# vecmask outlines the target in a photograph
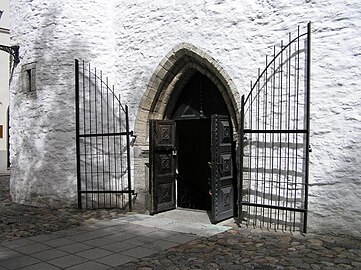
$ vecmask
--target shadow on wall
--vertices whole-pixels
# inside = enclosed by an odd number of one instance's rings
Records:
[[[127,130],[127,108],[120,103],[120,98],[114,94],[114,90],[109,86],[108,79],[100,72],[81,61],[79,68],[79,101],[78,105],[79,113],[79,146],[80,162],[79,170],[81,182],[81,190],[95,193],[83,193],[81,203],[84,208],[126,208],[129,202],[129,196],[126,192],[131,190],[129,182],[128,150],[126,134]]]
[[[27,59],[35,63],[35,73],[36,79],[35,88],[23,89],[24,80],[30,80],[25,76],[27,71],[22,70],[20,75],[16,78],[18,82],[13,82],[14,76],[12,71],[11,82],[17,86],[12,96],[12,102],[11,162],[12,166],[11,175],[11,193],[14,201],[26,204],[50,206],[54,207],[75,206],[77,201],[75,139],[75,112],[74,77],[74,58],[88,58],[92,56],[89,48],[76,31],[73,37],[62,40],[61,35],[68,36],[68,31],[71,24],[63,25],[67,20],[60,22],[58,18],[62,18],[63,8],[60,4],[54,4],[46,12],[41,15],[42,21],[38,31],[37,38],[34,43],[33,51],[27,51]],[[28,63],[20,62],[22,66]]]
[[[250,93],[245,99],[244,113],[245,123],[243,131],[245,133],[243,154],[244,160],[243,167],[244,171],[243,186],[244,219],[248,225],[293,231],[298,230],[305,232],[307,223],[308,171],[308,136],[308,84],[307,75],[308,67],[307,63],[308,59],[307,35],[298,33],[297,38],[292,40],[289,35],[289,44],[284,47],[282,43],[277,55],[275,47],[273,56],[270,62],[266,62],[266,68],[262,73],[258,70],[258,78]]]

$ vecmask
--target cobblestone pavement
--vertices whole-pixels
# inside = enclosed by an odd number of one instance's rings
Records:
[[[104,237],[104,229],[101,225],[114,219],[120,221],[123,213],[115,211],[81,211],[73,209],[45,209],[19,205],[11,202],[8,190],[8,177],[0,176],[0,244],[9,251],[18,253],[15,258],[20,258],[24,260],[26,255],[30,256],[34,263],[27,261],[24,269],[65,269],[60,266],[61,258],[72,258],[74,265],[70,269],[216,269],[361,269],[361,240],[348,237],[324,236],[309,234],[303,235],[286,232],[270,232],[265,230],[242,228],[235,227],[229,231],[210,237],[195,237],[189,234],[189,239],[185,242],[171,243],[165,233],[163,239],[152,240],[145,234],[146,241],[142,244],[149,248],[136,247],[139,243],[128,243],[129,247],[139,251],[136,256],[127,250],[117,251],[103,247],[100,242],[116,241],[113,236]],[[42,235],[49,232],[58,231],[64,234],[74,232],[74,226],[93,223],[98,227],[99,236],[94,232],[85,235],[93,236],[87,245],[89,250],[70,255],[64,252],[64,248],[49,245],[45,242],[33,244],[41,239],[27,236]],[[35,255],[28,255],[31,242],[34,247],[42,246],[50,255],[64,256],[49,262],[45,259],[35,265]],[[9,243],[19,243],[16,238],[27,238],[28,246],[18,247]],[[154,244],[150,241],[156,241],[166,247],[158,250],[153,249]],[[15,265],[9,258],[3,265]],[[90,257],[84,256],[85,252],[97,254]],[[50,239],[56,235],[48,234],[43,237]],[[76,237],[69,237],[67,241],[76,241]],[[76,245],[87,246],[84,240]],[[17,268],[2,268],[0,262],[0,269],[19,269]],[[135,239],[139,242],[139,236],[134,235]],[[131,234],[126,232],[122,237]],[[128,254],[129,257],[118,254]],[[142,227],[143,232],[148,231]],[[69,263],[68,259],[64,262]]]
[[[124,211],[118,210],[102,210],[84,211],[76,209],[63,208],[61,209],[41,208],[17,204],[11,201],[11,198],[9,190],[9,176],[4,174],[0,174],[0,241],[17,239],[23,237],[27,237],[61,230],[76,227],[80,225],[85,225],[100,220],[115,218],[124,214]]]
[[[305,236],[299,234],[293,235],[289,233],[277,232],[270,232],[257,229],[234,229],[209,238],[200,238],[179,246],[166,250],[151,257],[147,257],[121,266],[119,269],[209,269],[263,269],[261,270],[271,269],[361,269],[361,245],[360,241],[345,238],[328,236],[319,236],[308,234]]]

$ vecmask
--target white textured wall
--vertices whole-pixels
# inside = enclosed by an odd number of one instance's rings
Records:
[[[361,192],[360,169],[361,93],[358,88],[360,84],[361,24],[361,1],[328,0],[306,1],[297,0],[253,1],[226,0],[222,1],[187,0],[89,1],[39,1],[13,0],[11,4],[12,18],[12,44],[20,44],[22,61],[19,67],[11,89],[12,124],[14,128],[12,135],[12,193],[16,201],[35,204],[48,204],[75,203],[75,163],[74,98],[72,66],[74,56],[90,61],[105,71],[123,92],[122,99],[130,105],[132,127],[139,102],[156,67],[161,60],[173,47],[182,42],[191,43],[215,58],[233,80],[240,94],[246,94],[249,90],[249,81],[256,79],[256,69],[264,65],[265,55],[272,53],[272,46],[281,39],[287,40],[289,32],[296,32],[298,24],[305,28],[307,21],[312,21],[312,50],[311,143],[312,147],[310,171],[309,230],[315,232],[345,233],[361,236],[361,203],[357,195]],[[37,61],[37,92],[35,97],[19,92],[19,73],[21,64]]]
[[[114,63],[114,39],[112,19],[113,6],[110,1],[24,1],[11,1],[11,13],[12,44],[19,44],[21,61],[17,69],[11,88],[11,108],[12,114],[11,123],[14,128],[11,133],[11,159],[12,163],[11,174],[11,192],[15,201],[29,204],[58,206],[76,204],[75,124],[74,93],[74,59],[78,58],[90,61],[96,66],[105,70],[111,70]],[[21,65],[36,61],[36,74],[37,88],[35,93],[26,93],[21,91],[20,82]]]
[[[10,55],[4,51],[0,51],[0,123],[3,127],[2,139],[0,137],[0,172],[7,172],[7,155],[8,157],[7,144],[8,141],[7,136],[7,111],[9,104],[9,63]],[[0,20],[0,44],[8,46],[10,42],[9,27],[9,2],[4,0],[0,2],[0,9],[3,13]]]

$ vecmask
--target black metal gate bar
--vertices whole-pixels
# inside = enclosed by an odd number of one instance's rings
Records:
[[[77,173],[78,207],[93,208],[123,208],[128,207],[132,212],[132,196],[134,192],[131,181],[130,144],[130,137],[133,133],[129,128],[129,118],[128,107],[121,104],[120,97],[115,96],[114,89],[109,87],[108,78],[104,80],[102,72],[99,73],[95,68],[92,72],[90,64],[86,67],[84,61],[79,66],[79,61],[75,59],[75,88],[76,110],[76,140],[77,162]],[[122,194],[128,194],[127,202]],[[122,137],[127,138],[122,141]]]
[[[308,23],[307,30],[307,60],[306,64],[307,64],[306,70],[307,86],[307,93],[306,97],[307,107],[306,115],[307,113],[306,128],[307,131],[306,136],[306,147],[309,149],[306,149],[306,158],[305,181],[305,194],[308,196],[305,196],[305,211],[306,209],[304,216],[304,230],[305,234],[307,231],[308,209],[308,199],[309,177],[309,154],[311,150],[310,147],[310,92],[311,88],[310,84],[311,72],[311,66],[310,68],[311,62],[311,23]]]
[[[273,50],[273,58],[270,62],[266,56],[266,67],[262,73],[258,69],[258,79],[253,85],[251,81],[251,91],[247,97],[242,96],[241,105],[241,123],[240,138],[243,145],[241,152],[241,175],[239,216],[249,225],[271,228],[295,231],[296,227],[305,234],[307,225],[309,163],[310,95],[310,42],[311,26],[309,22],[306,33],[300,34],[299,27],[296,39],[292,39],[290,34],[287,46],[281,42],[281,50],[276,54],[276,46]]]

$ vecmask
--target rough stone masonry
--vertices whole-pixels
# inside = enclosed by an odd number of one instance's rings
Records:
[[[16,202],[33,205],[62,206],[74,206],[76,202],[75,123],[73,58],[82,59],[105,71],[121,95],[123,102],[130,106],[131,128],[140,139],[132,149],[135,159],[142,155],[147,135],[145,130],[137,130],[138,123],[149,120],[138,114],[139,105],[148,88],[148,84],[157,67],[164,57],[180,44],[186,43],[213,58],[217,70],[223,70],[227,77],[236,97],[249,92],[249,81],[256,79],[257,67],[264,67],[265,54],[272,55],[272,46],[282,39],[287,39],[287,33],[296,31],[298,25],[305,27],[308,21],[312,21],[311,110],[311,144],[313,151],[310,155],[309,216],[308,231],[324,233],[345,234],[361,236],[361,203],[359,196],[361,191],[360,170],[361,93],[359,89],[361,74],[360,60],[361,50],[361,2],[356,0],[305,0],[287,1],[283,0],[267,1],[206,0],[106,1],[39,0],[35,1],[15,0],[10,2],[11,18],[11,43],[19,45],[21,62],[15,70],[11,80],[11,195]],[[147,194],[145,166],[135,167],[134,178],[135,188],[139,194]],[[24,72],[32,77],[31,87],[24,81]]]

